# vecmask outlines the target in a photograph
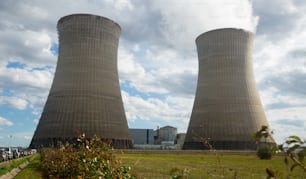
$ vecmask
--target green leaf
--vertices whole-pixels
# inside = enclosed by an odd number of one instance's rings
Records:
[[[267,131],[268,130],[268,126],[263,125],[261,128],[262,131]]]
[[[304,159],[306,155],[306,149],[304,149],[299,152],[298,153],[299,161],[303,163],[304,163]]]
[[[271,152],[274,154],[276,154],[280,149],[278,147],[274,146],[271,148]]]
[[[297,136],[291,136],[287,139],[293,139],[299,142],[302,142],[301,138]]]
[[[284,159],[285,164],[288,165],[289,164],[288,159],[286,156]]]
[[[295,163],[295,164],[292,165],[290,169],[290,171],[293,171],[296,166],[297,166],[299,165]]]
[[[298,143],[300,142],[294,139],[292,140],[288,140],[285,142],[289,145],[293,143]]]
[[[269,177],[276,177],[275,172],[270,168],[266,168],[266,173],[267,173]]]
[[[300,144],[296,144],[294,145],[288,149],[288,151],[293,152],[294,151],[302,145]]]
[[[262,135],[266,138],[270,135],[266,132],[263,132]]]
[[[282,151],[284,151],[283,144],[279,145],[278,144],[278,149]]]

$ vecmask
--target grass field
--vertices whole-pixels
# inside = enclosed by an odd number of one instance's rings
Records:
[[[137,153],[133,152],[134,153],[127,153],[116,156],[125,164],[132,167],[132,173],[136,175],[139,178],[171,178],[170,171],[174,169],[177,169],[181,171],[185,170],[189,171],[189,178],[201,179],[212,178],[225,178],[258,179],[262,178],[264,179],[268,176],[265,171],[266,168],[271,168],[277,173],[279,178],[285,178],[290,174],[291,178],[306,179],[306,174],[299,168],[290,173],[289,168],[285,165],[283,156],[276,156],[269,160],[261,160],[253,153],[224,153],[220,152],[216,153],[212,152],[179,152],[159,153],[141,152]]]
[[[15,168],[19,166],[27,161],[31,160],[32,157],[36,157],[34,156],[27,156],[25,157],[13,160],[0,163],[0,176],[1,176],[9,172]]]
[[[40,179],[44,178],[42,177],[42,173],[38,170],[38,167],[37,167],[40,161],[40,158],[38,154],[29,164],[26,168],[19,173],[14,179]]]
[[[221,178],[232,179],[230,178],[253,179],[264,179],[268,176],[265,171],[266,168],[272,168],[277,174],[279,178],[286,178],[290,174],[289,169],[284,163],[284,156],[275,156],[270,160],[261,160],[253,153],[240,153],[238,152],[234,153],[220,152],[216,153],[212,152],[205,152],[159,151],[126,151],[124,152],[117,152],[116,157],[122,161],[124,165],[132,167],[132,173],[140,179],[168,179],[171,177],[170,172],[171,170],[184,171],[190,171],[184,173],[189,173],[188,178],[193,179],[202,179],[211,178],[216,179]],[[42,175],[35,169],[39,161],[36,159],[23,171],[15,178],[39,179]],[[302,179],[306,178],[306,174],[301,169],[297,168],[290,175],[290,179]]]

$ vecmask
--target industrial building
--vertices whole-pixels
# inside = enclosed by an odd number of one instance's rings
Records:
[[[204,33],[197,37],[196,41],[199,64],[198,80],[194,104],[186,136],[183,149],[205,149],[240,150],[255,150],[256,146],[255,141],[251,138],[252,134],[259,130],[263,125],[268,126],[268,124],[257,89],[253,72],[252,57],[252,51],[253,35],[252,33],[242,29],[227,28],[214,30]],[[275,144],[271,136],[267,140],[268,143]]]
[[[154,132],[156,132],[155,137],[155,144],[161,144],[161,142],[170,141],[168,142],[172,141],[174,144],[174,142],[176,138],[177,132],[177,128],[170,126],[165,126],[160,128],[159,128]]]
[[[133,143],[133,148],[136,149],[152,149],[157,150],[170,149],[172,150],[177,149],[181,149],[184,141],[184,134],[180,133],[178,137],[177,132],[177,128],[170,126],[166,126],[159,128],[159,126],[156,130],[150,129],[129,129],[130,131]]]
[[[134,144],[149,145],[153,145],[154,143],[154,130],[152,129],[129,129],[133,143]]]
[[[104,17],[87,14],[74,14],[63,17],[59,20],[57,25],[59,40],[59,54],[55,74],[49,95],[44,108],[30,145],[31,149],[45,146],[56,145],[58,141],[73,141],[81,134],[85,134],[88,139],[97,134],[105,140],[112,140],[112,145],[116,148],[131,148],[132,144],[123,105],[119,83],[117,67],[117,55],[119,39],[121,29],[119,25],[113,21]]]

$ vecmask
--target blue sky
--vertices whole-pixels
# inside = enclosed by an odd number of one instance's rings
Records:
[[[131,128],[154,128],[158,126],[171,125],[177,127],[180,132],[186,132],[193,104],[198,71],[195,38],[202,33],[212,29],[229,27],[242,28],[255,32],[254,40],[253,59],[255,77],[266,115],[277,142],[281,142],[288,136],[294,134],[306,139],[306,2],[301,0],[258,0],[254,1],[246,0],[192,0],[188,1],[180,0],[105,0],[98,1],[76,0],[54,1],[40,0],[0,1],[0,146],[27,146],[31,139],[39,119],[53,79],[57,57],[58,42],[56,24],[60,17],[74,13],[89,13],[107,17],[117,22],[122,28],[118,53],[118,65],[122,94],[128,122]]]

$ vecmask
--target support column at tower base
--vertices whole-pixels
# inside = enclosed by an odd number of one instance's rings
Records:
[[[76,144],[77,146],[77,138],[42,138],[40,139],[36,139],[31,142],[30,147],[31,148],[35,148],[52,147],[57,147],[59,143],[65,143]],[[110,143],[110,146],[114,147],[116,149],[129,149],[133,148],[132,142],[131,140],[123,139],[101,139],[105,142]],[[87,139],[90,140],[90,139],[91,138]]]

